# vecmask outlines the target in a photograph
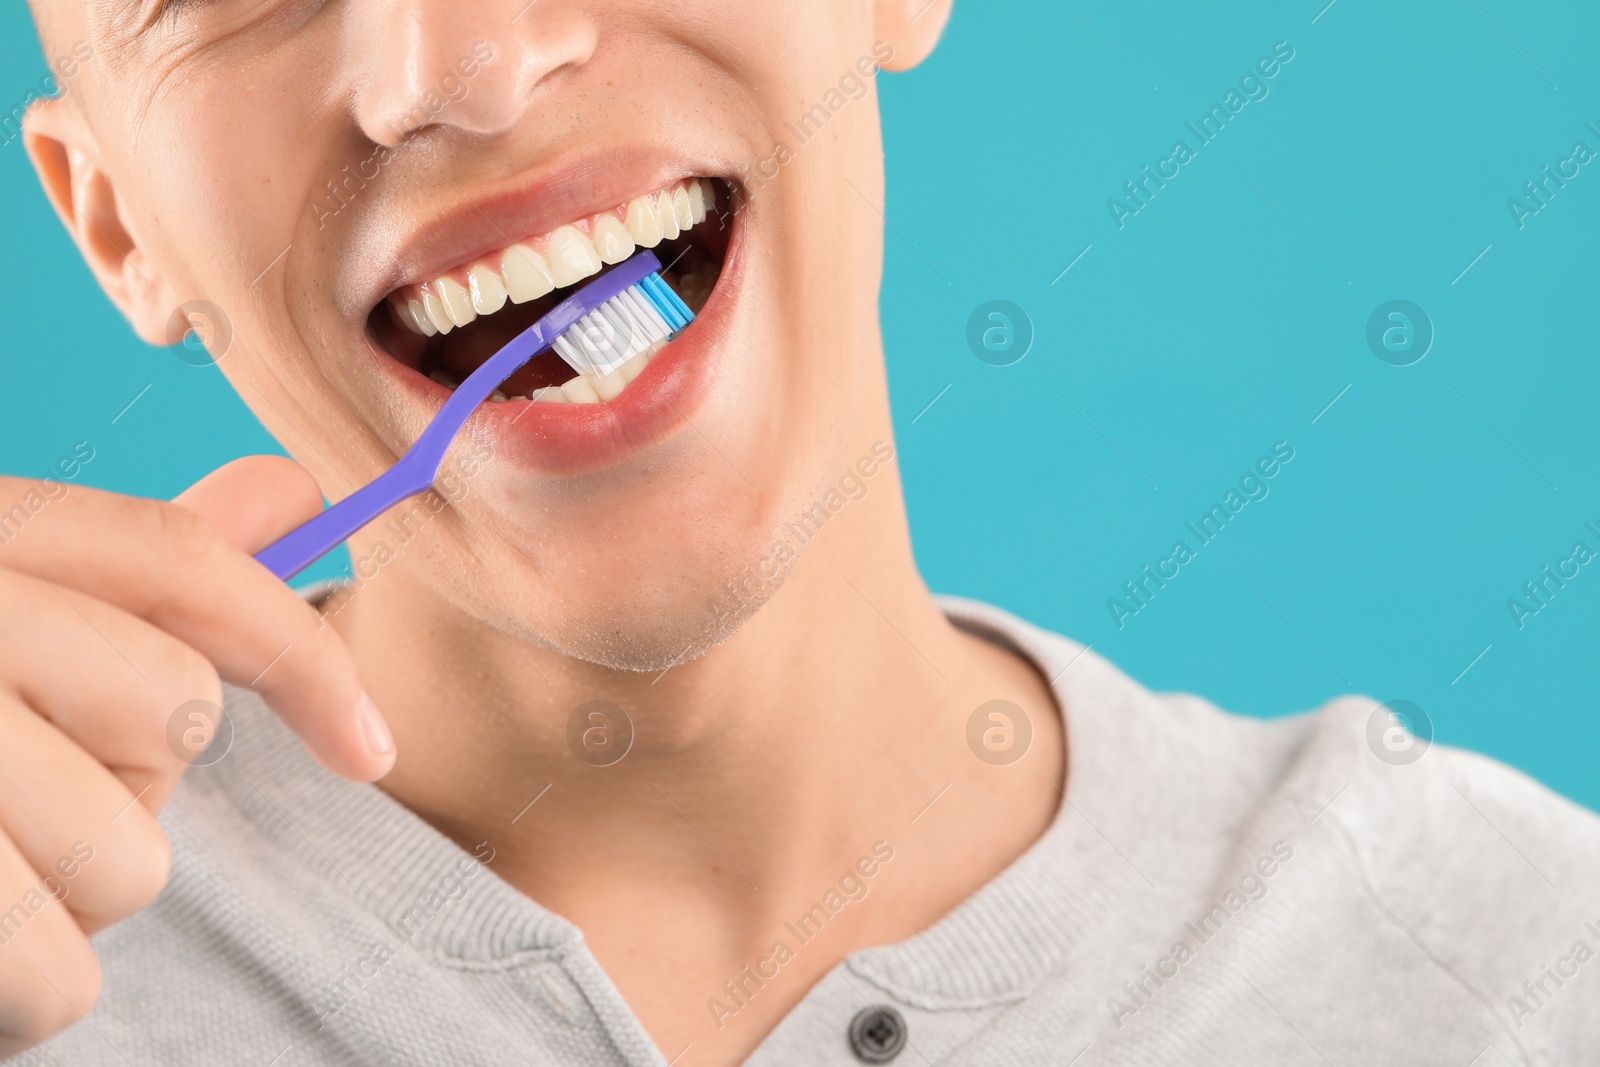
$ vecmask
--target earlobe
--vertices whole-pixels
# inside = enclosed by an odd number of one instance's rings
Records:
[[[892,57],[880,64],[883,69],[895,72],[910,70],[924,61],[937,45],[951,13],[953,0],[873,0],[875,37],[892,48]]]
[[[30,109],[24,120],[24,142],[46,196],[98,282],[141,339],[153,345],[171,345],[182,338],[170,336],[172,312],[179,302],[161,274],[154,268],[125,223],[124,212],[109,176],[100,163],[94,137],[74,104],[66,98],[43,100]]]

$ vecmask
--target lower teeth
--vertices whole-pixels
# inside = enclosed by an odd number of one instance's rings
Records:
[[[534,389],[526,399],[547,403],[602,403],[615,399],[631,381],[643,371],[650,361],[667,343],[661,340],[608,375],[600,376],[589,374],[577,375],[561,386],[550,386]],[[437,369],[428,374],[432,381],[454,391],[461,381],[446,369]],[[496,389],[489,398],[492,403],[525,398],[508,396],[502,389]]]
[[[611,373],[601,376],[589,374],[579,375],[561,386],[536,390],[531,399],[537,402],[599,403],[614,400],[632,380],[642,372],[656,353],[666,346],[666,342],[659,341]]]

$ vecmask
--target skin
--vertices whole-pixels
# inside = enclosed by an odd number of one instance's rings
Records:
[[[884,194],[875,88],[846,106],[771,175],[774,144],[797,145],[786,126],[883,42],[902,71],[930,53],[950,12],[947,0],[825,0],[798,6],[747,0],[567,0],[322,4],[210,0],[157,19],[150,4],[38,0],[34,11],[49,55],[89,41],[95,57],[65,96],[30,113],[26,141],[46,191],[105,291],[147,341],[174,343],[173,308],[199,298],[226,309],[234,339],[220,368],[296,461],[257,456],[223,468],[170,504],[75,488],[0,550],[0,621],[0,678],[0,901],[19,900],[80,839],[95,847],[61,906],[46,907],[8,947],[0,979],[0,1052],[23,1048],[76,1021],[97,996],[98,974],[85,936],[145,906],[164,883],[169,855],[153,816],[185,767],[166,744],[167,721],[185,700],[219,698],[218,677],[255,686],[331,772],[379,785],[470,850],[488,841],[497,875],[575,923],[663,1053],[684,1063],[736,1064],[847,954],[925,930],[1021,854],[1051,822],[1063,788],[1064,738],[1048,686],[1025,661],[956,629],[939,612],[914,565],[895,462],[882,463],[798,557],[730,599],[725,583],[762,566],[779,531],[893,438],[877,316]],[[506,189],[541,190],[528,210],[553,227],[594,178],[596,151],[642,194],[657,174],[721,176],[738,187],[738,270],[724,269],[725,301],[692,357],[711,369],[661,434],[601,460],[552,462],[475,421],[460,446],[492,451],[445,510],[324,618],[254,563],[249,554],[390,466],[432,413],[367,344],[367,311],[401,279],[390,274],[429,225]],[[855,901],[736,1014],[716,1022],[706,1006],[879,840],[895,851]],[[566,740],[572,710],[598,698],[627,709],[635,736],[625,760],[601,769],[577,759]],[[993,698],[1015,701],[1034,726],[1028,755],[1003,768],[976,759],[965,739],[972,710]],[[495,50],[465,96],[421,123],[408,120],[422,91],[479,40]],[[396,148],[380,177],[329,221],[313,208],[329,179],[377,145]],[[379,523],[350,541],[354,559],[372,558],[390,536]],[[1,499],[20,499],[33,485],[6,478]]]

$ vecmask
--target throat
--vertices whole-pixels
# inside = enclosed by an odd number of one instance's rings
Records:
[[[381,787],[470,853],[488,844],[497,876],[582,931],[588,950],[668,1059],[692,1044],[696,1063],[739,1064],[852,952],[904,940],[936,924],[1014,862],[1048,830],[1062,798],[1065,751],[1062,724],[1049,687],[1030,662],[952,626],[917,582],[908,558],[861,590],[896,621],[891,629],[827,568],[801,569],[749,627],[709,655],[649,675],[600,667],[509,636],[518,623],[478,597],[470,611],[402,578],[368,583],[329,622],[344,636],[396,737],[398,763]],[[1032,740],[1024,757],[1004,766],[978,758],[967,741],[973,710],[1005,699],[1029,717]],[[819,614],[837,623],[818,631]]]

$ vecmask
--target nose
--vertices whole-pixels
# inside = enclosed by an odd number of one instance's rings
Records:
[[[429,127],[451,128],[475,135],[492,136],[514,127],[555,78],[588,62],[596,47],[599,32],[592,18],[570,0],[394,0],[388,3],[364,3],[348,8],[343,55],[352,60],[356,120],[374,143],[394,147]]]

